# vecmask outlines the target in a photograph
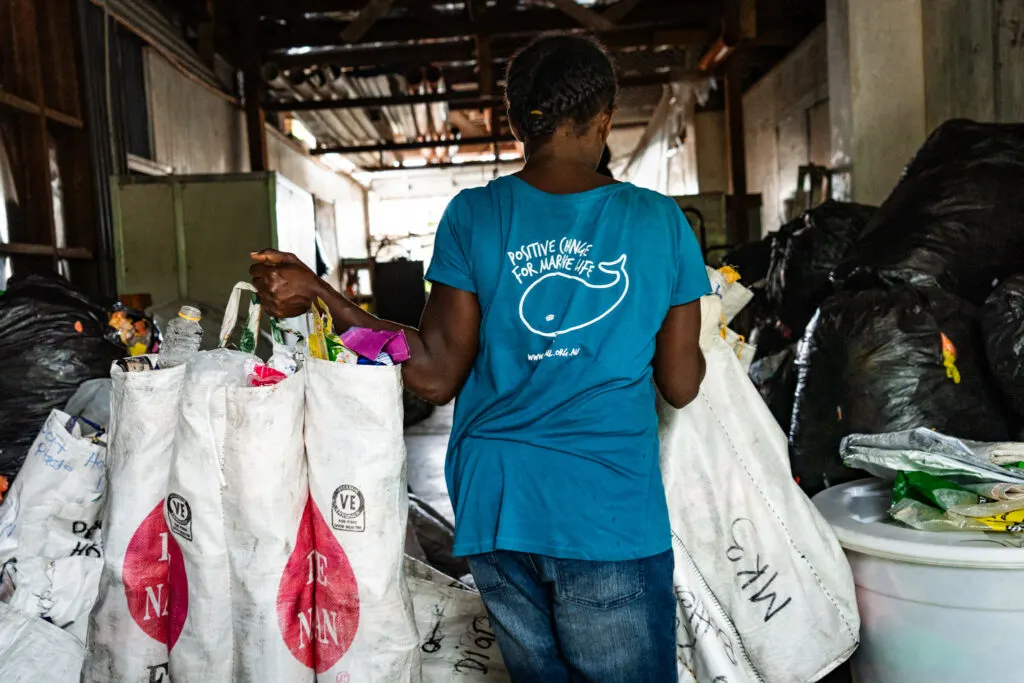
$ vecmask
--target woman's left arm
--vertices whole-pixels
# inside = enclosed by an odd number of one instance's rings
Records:
[[[272,250],[265,250],[254,254],[250,272],[264,310],[274,317],[285,318],[297,317],[309,312],[313,300],[318,297],[327,305],[338,328],[361,327],[393,331],[404,330],[410,347],[411,358],[401,367],[406,388],[435,405],[444,405],[453,399],[466,381],[478,351],[481,314],[476,294],[434,283],[423,314],[419,330],[377,318],[348,300],[314,273],[293,255]]]

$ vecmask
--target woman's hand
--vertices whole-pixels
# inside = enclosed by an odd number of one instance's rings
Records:
[[[250,254],[255,263],[249,268],[253,284],[257,289],[260,302],[264,311],[276,318],[291,318],[303,315],[309,311],[313,300],[321,289],[322,282],[311,269],[304,264],[293,254],[268,249]]]

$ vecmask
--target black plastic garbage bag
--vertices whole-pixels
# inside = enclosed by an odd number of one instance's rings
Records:
[[[105,308],[57,276],[34,275],[10,280],[8,289],[0,298],[0,474],[12,479],[20,469],[28,449],[51,410],[63,407],[84,381],[108,375],[112,361],[125,356],[125,349],[108,339],[108,314]]]
[[[722,259],[722,265],[732,267],[740,274],[743,284],[749,288],[767,277],[771,260],[772,246],[776,238],[776,233],[772,233],[763,239],[744,244],[728,252]]]
[[[834,288],[829,277],[867,226],[878,208],[858,204],[829,201],[805,213],[781,229],[774,245],[767,284],[769,297],[781,321],[799,334],[803,331],[817,309]]]
[[[778,352],[756,361],[752,365],[749,371],[749,376],[782,429],[788,433],[791,422],[797,382],[796,363],[796,344],[791,344]]]
[[[436,569],[453,578],[461,578],[470,572],[467,559],[453,556],[454,544],[454,527],[436,510],[420,498],[409,493],[409,522],[415,533],[416,539],[423,552],[425,561]]]
[[[863,234],[834,273],[834,279],[861,287],[879,282],[901,282],[924,286],[936,285],[979,306],[983,304],[996,282],[1024,270],[1024,124],[984,124],[954,119],[937,128],[907,168],[905,175],[879,210]]]
[[[982,322],[989,365],[996,382],[1011,412],[1020,420],[1024,420],[1024,275],[1018,275],[1003,282],[990,296],[983,310]]]
[[[839,454],[841,437],[854,433],[874,434],[925,427],[956,437],[985,441],[999,441],[1009,438],[1008,422],[988,373],[976,309],[964,301],[939,290],[920,290],[907,287],[839,293],[827,300],[809,326],[797,354],[797,387],[790,434],[790,453],[793,472],[808,494],[861,476],[843,467]]]

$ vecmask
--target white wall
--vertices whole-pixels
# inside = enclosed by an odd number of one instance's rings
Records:
[[[249,170],[246,132],[243,112],[233,101],[188,76],[154,50],[146,48],[146,74],[151,122],[153,161],[172,167],[177,174],[223,173],[245,172]],[[301,188],[335,205],[339,252],[343,258],[365,256],[367,223],[365,189],[353,179],[332,170],[312,158],[298,144],[268,125],[268,167],[279,172]]]

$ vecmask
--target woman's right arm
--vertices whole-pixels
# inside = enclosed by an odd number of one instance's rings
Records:
[[[655,383],[667,402],[678,410],[696,399],[705,372],[705,360],[700,348],[701,319],[701,304],[699,300],[670,308],[656,339],[656,346],[653,365]]]

